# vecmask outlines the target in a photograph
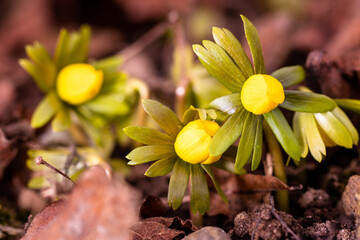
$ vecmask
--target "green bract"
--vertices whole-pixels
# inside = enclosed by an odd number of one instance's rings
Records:
[[[82,26],[79,32],[69,33],[65,30],[61,30],[58,40],[54,56],[52,57],[42,45],[37,42],[32,45],[25,46],[27,54],[30,59],[22,59],[18,62],[32,77],[45,96],[36,109],[31,120],[31,126],[35,128],[42,127],[51,120],[52,130],[59,131],[67,130],[73,123],[79,123],[93,141],[99,145],[104,145],[103,136],[103,131],[108,128],[109,123],[118,119],[122,122],[129,117],[138,101],[139,97],[138,92],[146,89],[145,85],[139,82],[134,82],[128,79],[127,75],[117,70],[122,61],[120,57],[116,56],[88,63],[88,49],[90,38],[90,28],[87,26]],[[103,77],[100,90],[99,89],[95,96],[90,96],[85,102],[78,104],[71,104],[62,100],[59,96],[56,82],[59,74],[63,68],[76,63],[82,63],[91,64]],[[71,87],[67,91],[71,93]],[[76,91],[82,91],[78,87]]]
[[[336,106],[333,110],[321,113],[314,113],[296,112],[293,119],[293,125],[294,133],[300,144],[301,150],[301,157],[305,158],[310,150],[311,155],[318,161],[320,162],[326,154],[326,147],[330,147],[338,145],[347,148],[352,148],[353,146],[358,144],[359,136],[357,131],[345,113],[340,108]],[[359,101],[355,100],[351,100],[352,106],[359,104]],[[350,100],[342,100],[338,99],[339,103],[346,103]],[[309,89],[303,87],[300,89],[307,92],[311,92]]]
[[[174,145],[177,136],[183,127],[193,120],[200,119],[205,120],[210,116],[214,116],[214,110],[197,109],[190,107],[185,113],[181,122],[177,117],[169,108],[153,100],[143,100],[143,106],[145,110],[157,123],[166,133],[164,133],[157,130],[145,127],[139,127],[131,126],[124,129],[125,133],[131,138],[139,142],[147,145],[135,149],[129,153],[126,157],[130,160],[128,164],[135,165],[155,161],[148,169],[145,174],[150,177],[162,176],[171,173],[168,196],[168,203],[174,210],[180,206],[190,179],[191,193],[191,199],[190,204],[192,212],[199,212],[203,215],[209,208],[209,192],[205,174],[206,173],[210,176],[218,193],[225,202],[227,201],[225,196],[215,178],[211,165],[205,164],[191,164],[182,160],[175,152]]]
[[[245,17],[241,16],[244,26],[245,34],[251,53],[254,65],[252,65],[240,43],[228,29],[213,28],[213,35],[215,42],[204,40],[202,45],[193,45],[193,49],[201,62],[208,72],[233,93],[216,99],[211,103],[208,107],[217,111],[219,117],[218,120],[225,123],[215,135],[210,146],[210,153],[213,155],[218,155],[224,152],[241,136],[238,146],[235,167],[236,171],[240,171],[243,166],[250,160],[252,163],[252,170],[257,168],[261,158],[263,122],[264,119],[270,127],[283,148],[295,161],[299,161],[301,156],[300,146],[283,114],[278,107],[271,111],[260,115],[256,115],[246,110],[243,106],[241,100],[241,91],[244,84],[253,74],[266,74],[265,66],[261,48],[259,35],[254,25]],[[333,100],[323,95],[319,94],[289,90],[284,90],[285,96],[285,100],[279,106],[292,111],[307,112],[325,112],[330,111],[336,106]],[[284,88],[292,86],[301,82],[305,76],[305,70],[300,66],[291,66],[280,69],[270,74],[282,84]]]

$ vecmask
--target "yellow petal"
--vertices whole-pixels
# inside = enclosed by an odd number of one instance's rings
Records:
[[[92,66],[88,64],[78,63],[69,65],[63,68],[58,75],[57,80],[57,91],[61,99],[71,104],[75,105],[83,103],[90,100],[96,96],[99,92],[101,88],[103,80],[103,71],[97,70]]]
[[[219,160],[221,156],[210,156],[209,150],[209,146],[213,136],[220,127],[216,122],[209,121],[195,120],[196,121],[189,122],[179,133],[174,144],[175,150],[178,156],[185,161],[193,164],[202,163],[209,164]]]
[[[274,109],[283,102],[285,98],[283,86],[278,80],[273,77],[269,75],[260,74],[256,74],[247,79],[244,84],[242,88],[241,95],[241,100],[243,105],[245,109],[257,115],[267,113]]]
[[[211,164],[218,161],[221,157],[221,155],[219,156],[210,156],[203,162],[201,163],[204,164]]]

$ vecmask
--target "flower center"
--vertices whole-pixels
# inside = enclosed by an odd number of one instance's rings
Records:
[[[103,81],[103,73],[101,70],[97,70],[92,66],[88,64],[78,63],[69,65],[63,68],[58,75],[57,80],[57,91],[61,99],[71,104],[76,105],[83,103],[92,99],[98,94],[101,88]]]
[[[200,163],[205,164],[210,164],[219,160],[222,155],[216,156],[211,156],[209,152],[209,146],[212,138],[219,129],[219,125],[215,122],[207,120],[203,121],[199,119],[188,123],[179,133],[177,137],[174,145],[175,151],[180,158],[187,162],[194,164]]]
[[[245,82],[242,88],[241,95],[241,100],[244,107],[248,111],[258,115],[270,112],[283,102],[285,98],[283,86],[278,80],[273,77],[269,75],[260,74],[256,74],[249,77]]]

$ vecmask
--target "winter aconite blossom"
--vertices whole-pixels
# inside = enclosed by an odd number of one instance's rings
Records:
[[[189,122],[179,133],[176,139],[174,144],[175,150],[178,156],[185,161],[189,163],[196,164],[196,163],[209,164],[216,162],[220,159],[221,155],[217,156],[211,156],[209,152],[209,146],[212,138],[219,129],[219,125],[215,122],[207,120],[199,120],[201,119]]]
[[[259,115],[270,112],[283,102],[285,98],[283,86],[278,80],[273,77],[269,75],[263,74],[256,74],[247,79],[244,84],[241,91],[241,101],[245,109],[255,114],[255,115]]]
[[[246,17],[241,16],[244,25],[245,35],[250,48],[253,62],[250,61],[241,44],[228,29],[213,28],[213,37],[215,42],[204,40],[202,46],[197,44],[193,45],[193,50],[209,73],[233,93],[216,99],[207,106],[221,113],[218,120],[224,123],[214,136],[209,147],[210,155],[216,156],[223,154],[240,136],[235,164],[235,171],[239,171],[247,162],[252,162],[252,170],[256,169],[260,162],[262,153],[263,131],[263,121],[270,128],[285,151],[296,161],[300,161],[301,153],[298,141],[295,137],[292,130],[281,111],[279,107],[298,112],[325,112],[330,111],[336,106],[333,100],[323,95],[319,94],[289,90],[283,90],[304,80],[305,72],[301,66],[293,66],[281,68],[269,75],[266,72],[259,36],[255,27]]]
[[[221,155],[211,156],[209,152],[209,145],[214,135],[220,128],[216,122],[207,120],[208,116],[214,117],[214,111],[201,109],[197,109],[190,107],[184,114],[182,121],[167,107],[156,101],[155,100],[143,100],[143,106],[145,110],[158,124],[165,132],[161,132],[152,128],[131,126],[124,129],[125,132],[130,138],[146,145],[137,148],[130,152],[126,157],[130,160],[127,164],[134,165],[155,161],[144,174],[151,177],[162,176],[171,173],[168,196],[168,203],[174,210],[180,206],[190,179],[191,193],[190,207],[193,212],[199,211],[202,215],[209,209],[209,192],[205,173],[209,175],[212,180],[217,191],[224,201],[227,201],[225,196],[220,187],[216,181],[211,164],[221,159]],[[199,119],[201,115],[204,119]]]
[[[64,131],[72,127],[81,128],[91,142],[103,147],[108,136],[112,137],[108,127],[112,124],[117,125],[117,129],[122,129],[132,116],[139,101],[139,95],[147,91],[146,86],[137,80],[130,80],[126,74],[118,70],[122,61],[120,56],[114,56],[94,61],[88,61],[88,50],[91,32],[89,26],[82,26],[80,31],[70,33],[65,29],[60,32],[55,52],[52,56],[39,42],[25,47],[29,59],[22,59],[18,62],[32,77],[45,96],[32,115],[31,124],[32,128],[39,128],[50,122],[53,131]],[[122,131],[118,131],[118,139],[122,138]]]
[[[82,63],[78,63],[76,64],[71,64],[63,68],[58,75],[56,83],[57,87],[57,91],[61,99],[71,104],[76,105],[83,103],[92,99],[98,94],[101,88],[103,81],[103,73],[101,70],[97,70],[92,66],[88,64]]]

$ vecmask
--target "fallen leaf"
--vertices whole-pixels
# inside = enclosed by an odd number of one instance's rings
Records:
[[[207,214],[210,216],[214,216],[220,214],[222,214],[232,218],[239,212],[248,209],[252,209],[256,205],[264,201],[263,199],[269,192],[279,190],[288,190],[289,188],[287,185],[277,178],[272,176],[268,176],[249,174],[245,174],[243,175],[234,175],[228,178],[227,181],[222,184],[223,189],[228,198],[229,202],[228,204],[225,204],[218,195],[215,194],[211,195],[210,202],[211,200],[210,208]]]
[[[142,221],[135,226],[131,227],[132,235],[131,240],[143,240],[147,239],[156,240],[174,240],[181,239],[187,235],[197,230],[190,220],[183,221],[178,217],[171,218],[157,217],[152,217],[154,218],[149,218]]]
[[[80,239],[84,240],[97,239],[104,239],[108,240],[117,239],[129,239],[129,233],[128,228],[136,222],[136,214],[135,205],[137,201],[137,194],[121,181],[110,180],[103,169],[99,167],[93,167],[84,173],[71,194],[68,199],[63,202],[60,207],[57,204],[51,205],[38,215],[34,219],[22,240],[29,240],[62,239],[73,240]]]

